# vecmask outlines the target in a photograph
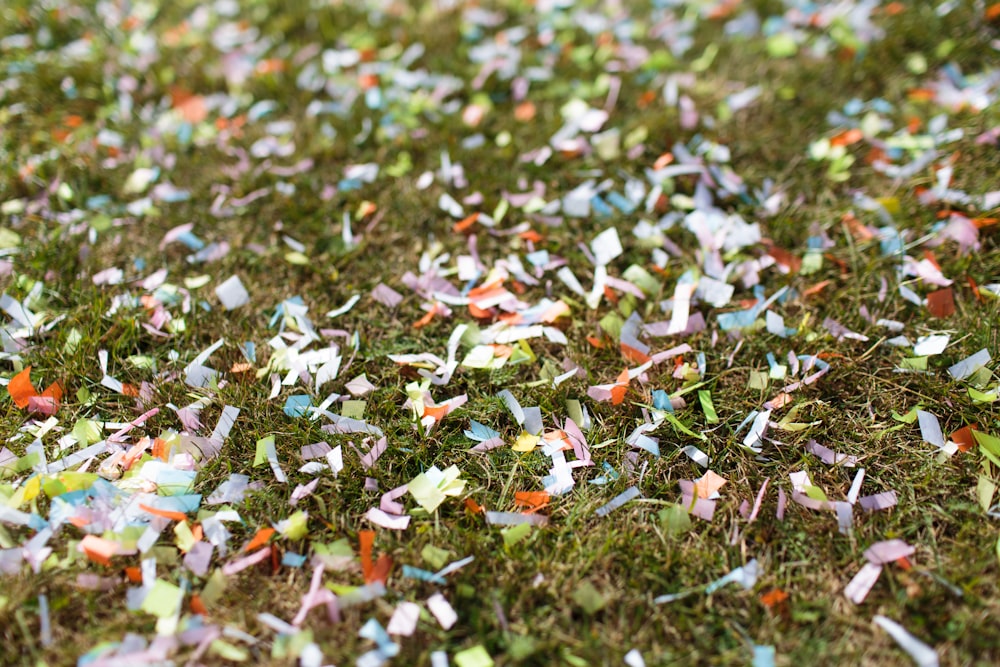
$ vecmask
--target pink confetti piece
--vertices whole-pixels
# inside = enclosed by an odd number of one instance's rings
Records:
[[[776,513],[776,517],[779,521],[783,521],[787,502],[787,498],[785,492],[781,489],[779,489],[778,494],[778,500]]]
[[[303,460],[311,460],[325,457],[331,450],[330,445],[324,441],[301,447],[300,454]]]
[[[195,543],[184,557],[183,562],[184,566],[197,576],[202,577],[207,573],[214,549],[212,545],[204,541],[200,541]]]
[[[810,440],[806,445],[805,449],[818,457],[825,463],[829,465],[841,465],[844,467],[855,467],[857,464],[857,457],[855,456],[837,453],[813,440]]]
[[[862,604],[882,573],[882,564],[865,563],[862,567],[855,575],[847,585],[844,590],[844,595],[852,602],[856,605]]]
[[[408,490],[408,485],[404,484],[389,491],[383,494],[380,500],[380,509],[388,514],[401,515],[404,513],[405,509],[403,505],[395,501],[406,494]]]
[[[307,497],[313,493],[319,482],[319,478],[317,478],[304,485],[300,484],[296,486],[292,493],[288,504],[293,507],[297,505],[299,501]]]
[[[225,564],[222,569],[222,573],[227,576],[231,576],[265,560],[270,557],[271,551],[271,547],[267,546],[262,549],[250,555]]]
[[[883,541],[872,544],[864,553],[865,558],[871,563],[880,565],[890,563],[902,558],[911,556],[915,553],[916,549],[900,539],[890,539],[892,540]]]
[[[404,530],[409,526],[411,516],[398,516],[389,514],[378,508],[371,507],[365,516],[371,522],[381,527],[393,530]]]
[[[687,509],[690,514],[707,521],[712,521],[716,507],[716,501],[712,500],[703,499],[688,493],[682,494],[681,505]]]
[[[858,502],[866,512],[871,512],[889,508],[897,505],[898,501],[897,495],[895,491],[887,491],[887,492],[859,498]]]
[[[391,635],[410,636],[415,632],[420,613],[420,606],[414,603],[404,601],[399,604],[394,611],[385,630]]]
[[[753,507],[747,520],[748,523],[752,523],[756,518],[761,507],[764,496],[769,482],[769,478],[766,478],[757,494]]]
[[[429,610],[434,616],[443,629],[448,630],[456,624],[458,616],[446,598],[440,593],[434,593],[426,602]]]

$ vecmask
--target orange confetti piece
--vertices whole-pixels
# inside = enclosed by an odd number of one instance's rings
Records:
[[[970,424],[955,431],[949,438],[956,443],[960,451],[965,452],[972,450],[975,446],[975,439],[973,433],[974,430],[978,430],[977,424]]]
[[[982,297],[977,283],[971,276],[967,276],[967,281],[977,301],[981,303],[984,301]]]
[[[480,212],[475,212],[462,220],[454,224],[451,230],[456,233],[463,233],[470,229],[477,221],[480,216]]]
[[[916,88],[909,91],[908,96],[911,100],[918,101],[929,101],[933,99],[934,95],[934,91],[928,89]]]
[[[445,417],[448,413],[449,407],[448,405],[436,406],[425,405],[422,417],[430,416],[437,421],[439,421]]]
[[[140,509],[152,515],[175,521],[183,521],[187,518],[184,513],[177,511],[173,511],[156,508],[143,504],[139,504]]]
[[[992,21],[1000,19],[1000,3],[995,3],[986,8],[984,16],[987,21]]]
[[[393,562],[390,556],[386,554],[381,554],[378,558],[374,566],[371,571],[371,580],[365,582],[367,583],[378,582],[385,583],[391,570]]]
[[[524,101],[517,105],[514,112],[515,119],[520,122],[529,122],[536,116],[536,107],[531,101]]]
[[[787,601],[789,597],[789,594],[781,589],[775,588],[760,595],[760,602],[770,609]]]
[[[550,494],[545,491],[521,491],[515,493],[514,501],[516,506],[525,508],[525,514],[534,513],[547,506],[550,500]]]
[[[620,343],[620,350],[623,356],[626,360],[637,364],[641,364],[645,363],[651,359],[651,357],[643,352],[624,343]]]
[[[87,535],[80,541],[80,548],[90,560],[106,566],[111,566],[111,557],[116,554],[119,546],[116,542],[99,537],[95,535]]]
[[[465,504],[466,510],[472,514],[480,514],[484,513],[485,509],[475,501],[470,498],[465,499]]]
[[[193,613],[204,616],[207,616],[208,612],[204,604],[199,595],[193,594],[190,600],[190,608]]]
[[[142,577],[141,568],[137,566],[129,566],[124,569],[126,576],[131,583],[142,583]]]
[[[27,366],[24,370],[12,377],[8,385],[8,391],[13,401],[18,408],[24,408],[28,406],[30,398],[38,395],[38,394],[31,382],[30,377],[31,366]]]
[[[436,313],[436,308],[429,311],[422,317],[413,324],[413,328],[421,328],[428,325],[433,319]]]
[[[375,535],[375,532],[371,530],[361,530],[358,535],[360,546],[360,557],[363,575],[365,582],[370,584],[373,580],[372,577],[374,569],[372,561],[372,552]]]
[[[950,286],[942,289],[932,292],[927,295],[927,305],[928,311],[933,317],[940,318],[945,318],[955,314],[954,292]]]
[[[481,320],[487,320],[493,318],[493,310],[481,308],[471,303],[468,306],[469,313],[473,318]]]
[[[155,438],[152,447],[152,456],[163,461],[168,461],[170,449],[168,442],[160,438]]]
[[[863,134],[859,128],[851,128],[834,136],[830,141],[831,146],[846,146],[854,144],[862,140],[863,138]]]
[[[268,541],[275,532],[273,528],[268,527],[259,529],[251,541],[244,547],[244,551],[252,551],[267,544]]]
[[[803,296],[808,297],[817,294],[831,284],[832,280],[823,280],[807,288],[803,292]]]

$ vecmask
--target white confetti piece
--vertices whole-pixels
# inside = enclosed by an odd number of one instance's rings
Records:
[[[918,667],[937,667],[939,663],[938,655],[935,650],[915,637],[895,621],[884,616],[876,615],[873,620],[889,634],[905,652],[909,654]]]
[[[440,593],[436,593],[427,600],[427,607],[437,620],[443,629],[448,630],[457,622],[458,616],[446,598]]]
[[[215,293],[226,310],[232,310],[248,303],[250,299],[249,294],[237,275],[234,275],[215,288]]]

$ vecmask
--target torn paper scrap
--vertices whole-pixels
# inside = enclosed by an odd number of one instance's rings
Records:
[[[215,292],[220,301],[226,310],[232,310],[248,303],[250,299],[249,294],[237,275],[234,275],[216,287]]]
[[[883,628],[914,661],[917,667],[938,667],[939,663],[938,655],[935,650],[912,635],[904,628],[893,620],[877,614],[873,619],[876,624]]]

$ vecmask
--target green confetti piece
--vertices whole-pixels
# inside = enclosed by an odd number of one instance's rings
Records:
[[[509,548],[521,541],[531,532],[531,524],[523,523],[502,530],[501,533],[505,546]]]
[[[923,408],[918,404],[912,408],[906,413],[901,415],[895,411],[892,412],[892,418],[899,422],[907,424],[914,424],[917,420],[917,411]]]
[[[220,599],[226,588],[228,582],[226,577],[222,572],[220,568],[215,568],[210,576],[208,581],[202,590],[199,596],[204,604],[208,607],[212,606]]]
[[[304,511],[300,510],[291,515],[290,517],[279,524],[281,533],[291,540],[298,540],[302,539],[308,535],[308,514]]]
[[[486,650],[481,644],[459,652],[454,655],[454,661],[457,667],[493,667],[494,661]]]
[[[183,590],[179,587],[161,579],[157,579],[143,601],[141,606],[142,610],[161,619],[169,617],[177,613],[180,608],[183,597]]]
[[[189,551],[197,541],[194,536],[187,522],[182,520],[174,527],[174,531],[177,547],[183,552]]]
[[[993,403],[1000,397],[1000,393],[984,392],[969,386],[968,391],[969,396],[975,403]]]
[[[766,48],[769,55],[774,58],[786,58],[794,56],[797,53],[798,47],[792,36],[783,33],[779,33],[768,38]]]
[[[367,403],[366,401],[360,400],[347,400],[342,405],[341,415],[346,418],[357,419],[363,419],[364,413]]]
[[[700,433],[696,433],[683,424],[672,414],[668,412],[663,412],[659,414],[662,414],[666,420],[670,423],[678,430],[685,434],[703,441],[708,439],[705,435]]]
[[[273,446],[275,441],[274,435],[257,440],[256,445],[255,456],[253,466],[256,467],[263,465],[267,463],[267,449],[269,445]]]
[[[689,531],[691,526],[691,521],[687,509],[679,504],[672,504],[658,512],[662,530],[671,536],[675,536],[683,534]]]
[[[698,395],[701,406],[705,414],[707,422],[711,424],[719,423],[719,419],[716,412],[712,400],[710,390],[699,390]]]
[[[247,650],[233,645],[220,639],[216,639],[209,645],[209,652],[223,659],[238,662],[242,662],[249,659],[249,654]]]
[[[900,368],[906,370],[910,370],[923,371],[927,370],[928,357],[925,356],[921,357],[904,358],[900,364]]]
[[[588,614],[593,614],[604,608],[606,601],[604,597],[589,581],[585,581],[575,590],[572,596],[573,600]]]
[[[445,566],[451,557],[451,552],[447,550],[428,544],[421,551],[421,557],[424,563],[435,570],[439,570]]]
[[[74,328],[70,330],[65,343],[62,349],[64,354],[71,355],[76,352],[83,337],[81,332],[78,329]]]
[[[988,511],[992,505],[997,486],[991,479],[981,474],[978,479],[977,488],[977,497],[980,505],[984,511]]]
[[[583,415],[582,406],[579,400],[573,399],[566,400],[567,413],[572,421],[579,426],[584,423],[584,419]]]
[[[615,340],[619,339],[624,322],[623,318],[618,313],[611,311],[598,322],[602,330],[607,333],[607,335]]]
[[[81,447],[85,447],[101,440],[102,434],[102,429],[101,424],[96,421],[87,419],[80,419],[75,423],[71,433],[73,437],[77,440]]]
[[[818,486],[810,485],[805,488],[806,496],[812,499],[820,501],[828,501],[828,497],[822,489]]]
[[[769,381],[768,373],[763,371],[751,371],[748,380],[748,388],[752,390],[764,390],[767,388]]]

